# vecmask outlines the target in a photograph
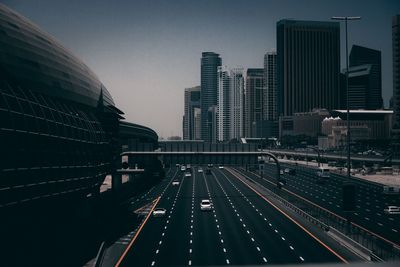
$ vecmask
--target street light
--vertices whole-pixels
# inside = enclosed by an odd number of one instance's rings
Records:
[[[347,219],[347,231],[349,234],[351,227],[351,216],[354,211],[356,199],[355,201],[356,194],[355,190],[356,190],[354,183],[351,182],[350,171],[351,166],[350,155],[350,122],[349,101],[349,97],[348,78],[349,74],[348,55],[348,29],[347,24],[348,20],[359,20],[362,18],[358,16],[354,17],[332,17],[331,20],[339,20],[345,22],[345,35],[346,57],[346,94],[347,116],[347,182],[343,184],[342,189],[342,193],[343,209],[346,215]]]
[[[335,16],[330,19],[334,20],[338,20],[346,22],[345,23],[345,33],[346,61],[346,95],[347,115],[347,177],[350,181],[350,164],[350,126],[349,99],[348,78],[349,73],[348,56],[348,29],[347,24],[348,20],[360,20],[361,18],[360,16],[344,17],[339,17]]]

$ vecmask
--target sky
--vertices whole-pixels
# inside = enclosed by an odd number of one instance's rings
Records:
[[[333,16],[361,16],[362,20],[349,22],[349,46],[356,44],[382,51],[382,83],[384,104],[386,108],[393,93],[391,19],[393,15],[400,14],[400,0],[365,0],[361,1],[341,0],[330,1],[326,0],[154,0],[37,0],[33,1],[19,0],[0,0],[4,4],[26,17],[60,41],[62,45],[84,61],[97,75],[110,92],[118,108],[125,112],[125,117],[128,121],[151,127],[162,137],[175,135],[182,136],[182,122],[184,99],[184,88],[192,87],[200,84],[200,60],[202,51],[211,51],[221,54],[222,64],[231,67],[258,68],[263,66],[263,56],[267,51],[276,50],[276,22],[281,19],[318,20],[328,21]],[[345,67],[344,32],[342,27],[341,43],[342,67]]]

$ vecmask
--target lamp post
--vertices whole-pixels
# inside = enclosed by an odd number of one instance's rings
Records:
[[[348,29],[347,22],[350,20],[359,20],[362,18],[358,16],[348,17],[337,17],[335,16],[330,19],[335,20],[344,21],[345,23],[345,37],[346,57],[346,96],[347,116],[347,177],[350,181],[350,162],[350,124],[349,99],[348,78],[349,74],[348,53]]]
[[[347,225],[346,229],[347,233],[351,233],[351,225],[352,215],[355,209],[356,198],[356,194],[355,190],[356,190],[355,184],[351,182],[350,176],[351,172],[350,147],[350,123],[349,100],[349,96],[348,79],[349,75],[348,52],[348,27],[347,25],[349,20],[359,20],[362,18],[357,16],[358,17],[332,17],[332,20],[339,20],[345,22],[345,35],[346,57],[346,94],[347,116],[347,181],[343,184],[342,189],[342,208],[346,215],[347,221]]]

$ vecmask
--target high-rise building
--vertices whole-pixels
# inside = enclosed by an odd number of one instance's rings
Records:
[[[396,133],[396,136],[400,138],[400,14],[392,17],[392,45],[393,67],[393,112],[394,110],[393,119],[393,127]]]
[[[217,119],[218,109],[217,105],[212,105],[214,106],[210,106],[207,113],[207,128],[209,131],[208,135],[209,137],[209,142],[214,143],[218,142],[217,141],[218,131],[217,127],[218,129]]]
[[[194,108],[194,140],[200,140],[201,138],[201,109],[199,108]]]
[[[263,120],[263,109],[264,81],[264,69],[260,68],[247,68],[246,82],[245,93],[245,97],[244,132],[244,137],[255,137],[253,127],[254,122]]]
[[[276,52],[267,52],[264,57],[264,84],[265,88],[264,92],[263,111],[263,115],[264,119],[270,121],[274,121],[278,120],[277,91],[277,73],[276,56],[277,58]]]
[[[243,68],[235,68],[230,71],[230,87],[231,91],[230,96],[231,101],[230,108],[231,108],[230,139],[235,139],[239,140],[243,135],[243,101],[244,87],[244,83]]]
[[[376,50],[369,48],[356,45],[353,45],[351,51],[349,58],[349,66],[350,68],[362,65],[368,64],[370,65],[369,76],[369,87],[366,93],[366,105],[362,109],[379,109],[383,108],[382,91],[382,85],[381,62],[381,51]]]
[[[201,110],[205,112],[201,112],[201,136],[204,141],[209,142],[211,141],[210,129],[208,127],[211,125],[208,121],[208,111],[210,107],[218,105],[217,104],[218,78],[217,71],[218,66],[221,66],[222,61],[218,54],[211,52],[203,52],[201,60]],[[214,128],[217,128],[216,124]]]
[[[219,66],[218,69],[218,111],[217,115],[218,131],[218,136],[217,141],[230,141],[230,132],[231,114],[231,110],[230,103],[231,105],[230,92],[230,77],[228,68],[225,66]]]
[[[196,108],[200,108],[200,99],[201,97],[200,86],[190,88],[186,88],[184,94],[184,106],[183,129],[183,139],[186,140],[191,140],[196,139],[195,137],[194,114],[194,109]]]
[[[372,72],[373,66],[370,64],[361,65],[349,67],[348,82],[349,108],[350,109],[377,109],[379,108],[377,104],[382,102],[380,101],[374,101],[377,99],[371,99],[371,92],[373,91],[374,83],[374,75]],[[343,103],[342,107],[347,110],[347,95],[346,88],[344,82],[344,87],[342,99],[343,99]]]
[[[300,21],[296,20],[282,20],[277,23],[277,72],[278,94],[278,115],[288,116],[298,112],[307,112],[315,108],[336,109],[339,105],[339,85],[340,63],[340,28],[338,22]]]

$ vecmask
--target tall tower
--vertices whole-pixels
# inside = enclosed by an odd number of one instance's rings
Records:
[[[229,71],[226,66],[219,66],[218,69],[218,102],[217,109],[218,107],[217,119],[218,127],[217,132],[218,130],[218,136],[217,141],[230,141],[230,134],[231,110],[230,103],[231,105],[230,96],[230,80]]]
[[[183,129],[183,139],[186,140],[192,140],[196,139],[195,136],[194,108],[200,108],[200,86],[190,88],[186,88],[184,94],[184,106]]]
[[[400,14],[392,17],[392,45],[393,67],[393,108],[394,112],[393,121],[393,129],[395,130],[397,138],[400,138],[400,24]]]
[[[231,110],[230,112],[231,116],[230,131],[230,139],[240,139],[243,135],[243,101],[244,87],[244,83],[243,68],[233,68],[230,73],[230,87],[231,91],[230,96],[231,103],[230,106]]]
[[[369,87],[366,93],[366,104],[365,109],[379,109],[383,108],[382,91],[382,85],[381,62],[381,51],[369,48],[356,45],[353,45],[350,53],[349,60],[349,66],[352,67],[369,64],[370,66],[369,83]]]
[[[210,107],[218,105],[217,104],[218,78],[217,71],[218,66],[221,66],[222,61],[218,54],[211,52],[203,52],[201,60],[201,111],[201,136],[203,140],[207,142],[211,142],[210,130],[209,128],[212,122],[208,122],[208,112]],[[218,128],[215,124],[212,128]]]
[[[303,21],[291,20],[282,20],[277,23],[277,53],[278,111],[279,115],[289,116],[296,112],[307,112],[315,108],[335,109],[339,107],[340,51],[340,30],[338,22]]]
[[[264,78],[264,69],[260,68],[248,68],[246,77],[245,100],[245,108],[244,131],[244,137],[255,137],[253,126],[255,122],[263,120],[263,104]]]
[[[274,121],[278,120],[277,91],[277,69],[276,60],[277,56],[276,52],[267,52],[264,57],[264,84],[265,88],[264,92],[263,109],[263,114],[264,120]]]

